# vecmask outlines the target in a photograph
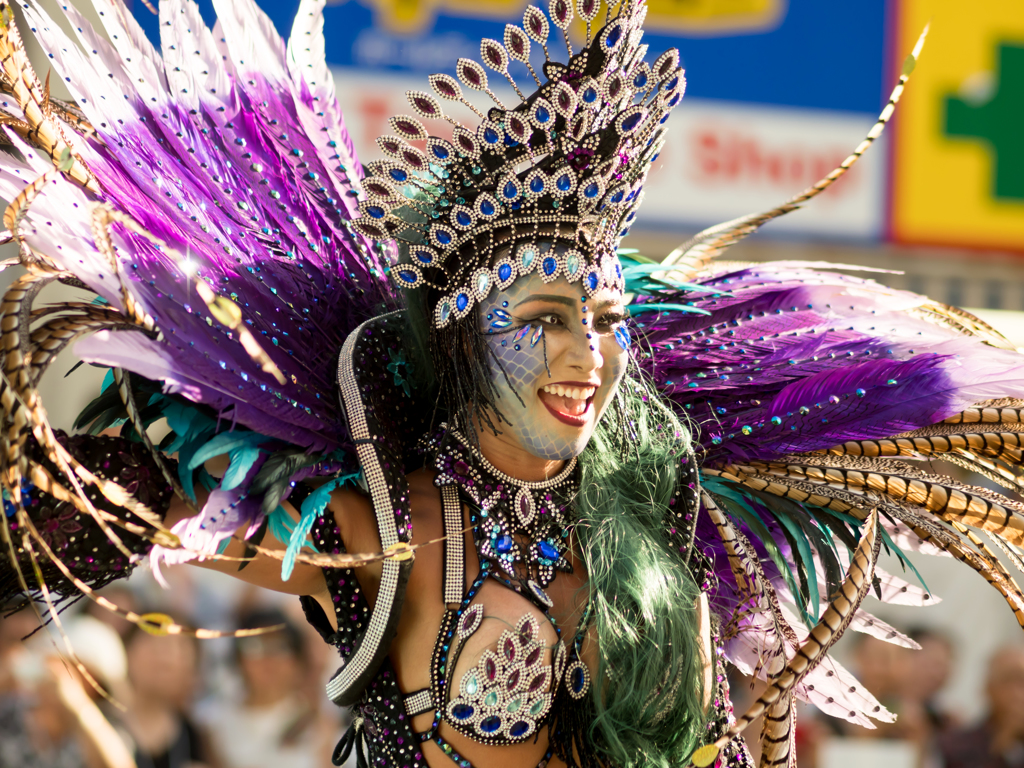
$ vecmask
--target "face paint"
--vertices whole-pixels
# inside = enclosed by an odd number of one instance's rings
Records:
[[[511,424],[500,424],[501,439],[512,442],[533,455],[548,460],[566,460],[579,455],[588,444],[625,371],[628,355],[621,342],[622,310],[621,293],[605,289],[590,297],[584,296],[579,283],[571,284],[562,278],[547,284],[535,273],[519,279],[505,291],[495,291],[479,307],[479,327],[505,372],[492,365],[500,411]]]

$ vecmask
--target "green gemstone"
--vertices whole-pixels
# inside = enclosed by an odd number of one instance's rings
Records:
[[[484,699],[484,705],[494,707],[498,702],[498,696],[497,692],[493,691],[488,693]]]
[[[543,710],[545,702],[542,698],[533,704],[530,708],[529,713],[530,715],[535,716],[539,714]]]
[[[521,707],[523,703],[521,698],[516,698],[509,703],[506,708],[506,711],[510,713],[514,713],[518,711]]]
[[[475,695],[477,692],[479,687],[476,675],[472,673],[466,680],[465,689],[468,695]]]

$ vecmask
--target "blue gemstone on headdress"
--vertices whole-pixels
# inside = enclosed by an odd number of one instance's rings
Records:
[[[504,263],[499,266],[498,271],[498,276],[499,280],[503,283],[509,280],[512,274],[512,268],[510,264]]]
[[[546,123],[550,118],[550,113],[547,108],[543,106],[539,106],[536,110],[534,115],[537,122],[542,123]]]
[[[568,174],[564,174],[556,180],[556,186],[560,191],[565,192],[569,191],[572,185],[572,179]]]
[[[557,260],[551,256],[547,256],[542,263],[542,268],[545,275],[549,276],[555,273],[557,269]]]
[[[433,145],[432,150],[433,154],[439,159],[443,160],[447,159],[450,155],[449,151],[442,145]]]
[[[412,284],[416,283],[419,276],[414,272],[410,270],[400,270],[398,273],[400,279],[407,283]]]
[[[530,180],[529,185],[532,192],[536,194],[539,194],[544,191],[544,183],[543,179],[537,176]]]
[[[514,738],[519,738],[526,734],[529,730],[529,724],[525,721],[518,721],[510,727],[509,732],[510,736]]]
[[[679,81],[678,75],[671,80],[666,84],[665,89],[667,91],[673,90],[677,86]]]
[[[438,317],[441,323],[445,323],[451,315],[451,304],[448,300],[444,300],[440,305],[439,310]]]
[[[579,257],[574,253],[570,253],[566,259],[566,271],[570,277],[575,276],[579,268],[580,264]]]
[[[592,182],[584,188],[583,193],[585,197],[592,198],[596,197],[600,193],[600,187],[596,182]]]
[[[499,717],[495,716],[491,716],[479,723],[479,729],[485,733],[492,733],[500,729],[501,725],[501,721]]]
[[[460,293],[456,298],[456,307],[459,312],[463,312],[467,308],[469,301],[469,296],[465,293]]]
[[[456,222],[461,226],[468,226],[472,223],[472,219],[469,214],[465,211],[460,210],[456,214]]]
[[[591,292],[596,291],[599,285],[599,277],[597,272],[589,272],[586,277],[586,283],[587,287]]]
[[[622,31],[621,26],[615,26],[606,37],[606,45],[609,50],[615,47],[621,38]]]
[[[645,87],[648,81],[648,77],[646,72],[641,72],[637,74],[633,81],[634,87],[639,89]]]
[[[627,132],[632,131],[639,123],[642,117],[642,113],[637,112],[625,119],[622,124],[622,131]]]
[[[489,201],[485,199],[480,203],[479,208],[480,213],[486,216],[492,216],[495,212],[495,208],[494,204]]]
[[[486,143],[490,144],[494,144],[499,141],[500,137],[496,131],[491,128],[486,128],[483,133],[483,138]]]
[[[677,105],[681,98],[681,94],[677,93],[673,97],[668,103],[668,106],[671,108]]]
[[[467,720],[473,715],[475,711],[473,707],[467,704],[461,703],[456,705],[452,709],[452,715],[459,720]]]
[[[372,217],[376,219],[381,219],[386,215],[386,211],[382,207],[378,206],[368,206],[366,209],[366,213]]]
[[[631,347],[631,338],[627,328],[621,325],[615,329],[614,334],[616,340],[622,349],[627,350]]]
[[[502,191],[503,196],[507,199],[512,200],[519,196],[519,188],[511,181],[505,184]]]
[[[542,557],[548,560],[554,561],[558,560],[560,556],[557,548],[553,545],[546,541],[540,541],[538,544],[538,550]]]
[[[504,144],[509,147],[513,147],[518,146],[519,142],[516,139],[509,135],[506,135],[504,139]]]
[[[435,229],[435,237],[437,241],[443,245],[451,244],[452,238],[451,234],[447,231],[443,229]]]
[[[511,551],[514,543],[510,535],[504,534],[498,538],[495,543],[495,548],[498,553],[505,554]]]
[[[617,279],[622,279],[622,271],[621,264],[616,261],[614,266]]]
[[[429,264],[433,262],[433,255],[431,252],[424,249],[419,249],[414,252],[415,258],[422,263]]]
[[[617,203],[621,202],[624,196],[624,193],[621,189],[612,196],[610,201],[613,203]]]
[[[597,91],[594,87],[590,86],[583,91],[581,98],[586,103],[592,103],[596,100],[598,95]]]
[[[404,182],[407,180],[408,176],[407,172],[399,168],[392,168],[389,172],[390,177],[398,182]]]

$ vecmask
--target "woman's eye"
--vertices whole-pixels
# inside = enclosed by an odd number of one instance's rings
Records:
[[[561,324],[562,321],[560,316],[556,314],[545,314],[538,317],[537,319],[542,322],[547,324],[556,325]]]
[[[594,324],[596,328],[613,329],[622,323],[626,320],[626,315],[619,313],[609,313],[597,319]]]

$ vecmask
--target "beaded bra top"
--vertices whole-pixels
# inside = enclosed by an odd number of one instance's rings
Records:
[[[367,195],[354,226],[373,240],[397,239],[409,244],[410,260],[391,269],[392,278],[403,288],[434,287],[444,294],[434,307],[434,325],[439,328],[467,316],[476,303],[485,299],[495,285],[504,290],[519,276],[538,271],[546,282],[562,276],[592,294],[605,286],[622,290],[622,273],[614,253],[634,219],[646,177],[663,144],[666,118],[682,97],[685,83],[676,48],[663,53],[651,66],[644,59],[648,48],[640,42],[647,8],[641,0],[609,2],[606,23],[592,35],[600,4],[593,0],[550,0],[548,15],[534,5],[526,8],[522,27],[506,25],[503,42],[486,38],[481,44],[481,64],[465,57],[457,62],[457,78],[439,74],[430,76],[430,85],[439,99],[461,104],[475,115],[469,128],[445,112],[434,94],[414,90],[406,95],[416,115],[393,116],[388,123],[395,133],[377,139],[386,159],[371,162],[363,185]],[[508,80],[518,103],[507,107],[489,85],[485,66]],[[576,12],[586,24],[586,45],[575,55],[567,32]],[[553,60],[548,45],[552,23],[561,32],[569,57],[567,64]],[[431,136],[421,119],[444,120],[454,126],[451,141]],[[540,257],[536,242],[553,239],[570,246],[564,254]],[[533,78],[537,89],[526,96],[510,71],[516,65]],[[461,86],[485,94],[493,104],[483,112],[466,97]],[[531,42],[542,47],[545,60],[539,75],[531,63]]]

